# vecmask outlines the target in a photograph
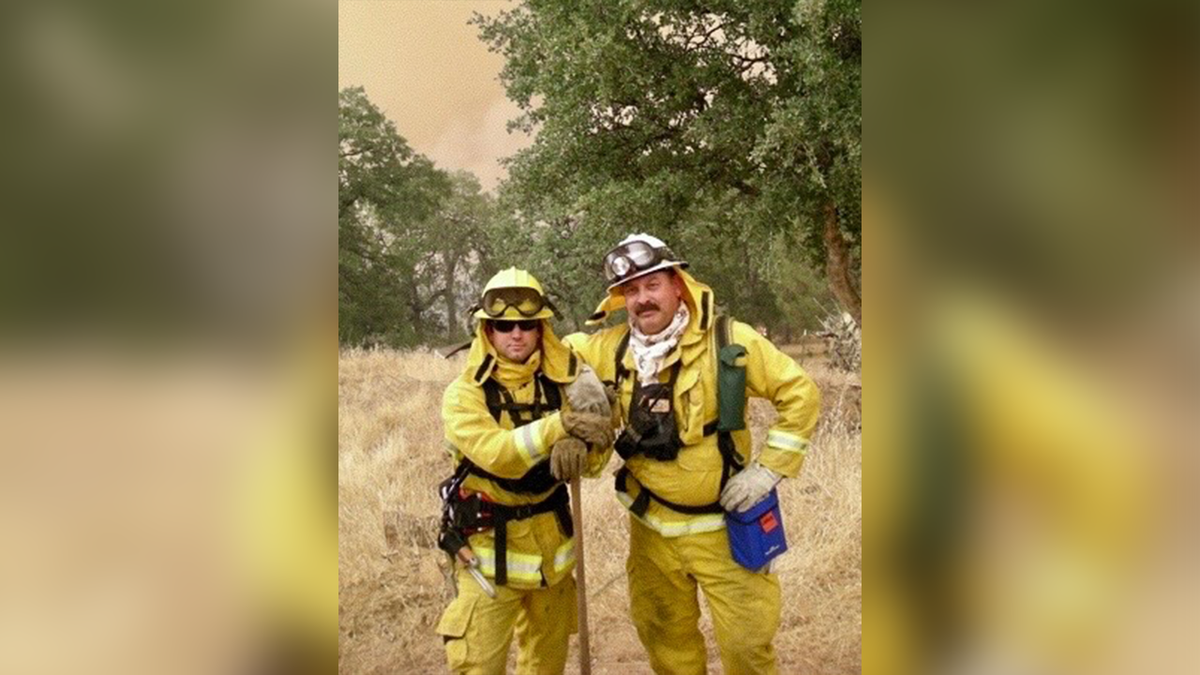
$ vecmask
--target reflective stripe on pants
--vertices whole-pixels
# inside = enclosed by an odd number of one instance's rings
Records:
[[[705,673],[706,655],[704,640],[698,626],[700,615],[697,588],[704,594],[711,614],[724,672],[728,675],[773,675],[777,672],[772,641],[779,625],[781,607],[779,582],[775,574],[750,572],[732,560],[726,530],[675,537],[664,537],[631,516],[631,544],[627,568],[632,618],[656,674],[663,675],[699,675]]]
[[[443,637],[450,672],[462,675],[492,675],[505,672],[509,647],[515,633],[519,647],[516,673],[520,675],[551,675],[564,672],[568,651],[569,635],[576,632],[575,583],[571,575],[551,587],[527,589],[496,588],[497,598],[489,598],[464,569],[459,569],[457,578],[459,595],[446,609],[437,627],[437,633]]]

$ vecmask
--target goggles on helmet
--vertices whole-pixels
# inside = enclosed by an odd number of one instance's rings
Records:
[[[531,317],[542,311],[549,303],[535,290],[528,288],[501,288],[489,291],[485,293],[479,306],[489,317],[496,318],[504,317],[509,308],[515,309],[518,314],[525,317]]]
[[[653,247],[644,241],[633,241],[613,248],[604,258],[604,272],[607,282],[613,283],[635,273],[643,271],[667,261],[677,260],[674,254],[668,247]]]

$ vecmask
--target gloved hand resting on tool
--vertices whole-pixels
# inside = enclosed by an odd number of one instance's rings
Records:
[[[766,497],[783,477],[755,461],[742,471],[730,478],[720,496],[721,505],[727,512],[742,511],[747,510]]]
[[[610,413],[600,414],[590,412],[567,409],[561,415],[561,419],[566,432],[592,446],[606,448],[612,445],[614,437]]]
[[[587,445],[581,440],[572,436],[557,441],[552,447],[550,458],[550,466],[552,475],[558,480],[569,482],[583,474],[587,465]]]

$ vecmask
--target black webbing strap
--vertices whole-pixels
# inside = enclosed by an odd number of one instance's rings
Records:
[[[485,470],[464,457],[461,461],[459,468],[470,474],[491,481],[505,491],[521,494],[542,494],[559,482],[551,473],[548,461],[543,461],[537,464],[518,479],[500,477]]]
[[[729,478],[743,468],[742,460],[738,452],[730,431],[717,431],[719,419],[713,421],[703,428],[706,436],[716,431],[718,434],[718,448],[721,453],[723,461],[721,488],[723,490]],[[717,367],[720,368],[720,352],[730,343],[732,330],[728,316],[719,313],[715,319],[716,355]],[[718,394],[718,405],[721,398]],[[720,380],[719,375],[717,379],[719,385]]]
[[[490,353],[485,356],[474,376],[474,380],[478,381],[485,375],[492,364],[494,358]]]
[[[544,513],[554,511],[565,536],[570,537],[574,534],[569,505],[569,494],[565,485],[561,485],[548,498],[538,503],[518,506],[510,506],[493,503],[488,505],[494,519],[495,563],[495,580],[498,585],[505,585],[507,581],[507,566],[506,562],[507,546],[507,522],[526,519]]]
[[[627,350],[631,335],[631,330],[626,330],[618,344],[615,354],[614,380],[610,383],[615,385],[619,390],[621,382],[629,375],[629,371],[624,365],[624,356]]]
[[[560,409],[562,396],[558,385],[549,379],[542,373],[538,373],[535,379],[534,404],[516,404],[509,392],[491,377],[483,383],[485,398],[490,413],[499,424],[501,412],[507,411],[516,429],[549,413]],[[519,479],[499,477],[483,469],[464,457],[459,466],[471,474],[493,482],[506,491],[524,494],[539,494],[548,490],[559,481],[551,475],[548,460],[538,463]],[[527,411],[531,416],[528,421],[523,418]]]
[[[481,385],[484,391],[486,404],[490,413],[498,424],[500,416],[503,409],[503,405],[500,392],[502,388],[496,381],[489,378]]]
[[[513,423],[514,429],[541,417],[540,382],[536,377],[533,384],[535,388],[533,402],[528,404],[520,404],[516,402],[509,391],[493,379],[488,379],[483,385],[485,393],[485,400],[491,415],[499,424],[501,413],[507,411]],[[526,420],[523,413],[530,413],[530,419]]]
[[[528,404],[516,403],[509,391],[493,379],[490,378],[483,383],[486,404],[492,417],[499,423],[501,413],[507,410],[516,428],[540,418],[544,413],[561,409],[561,393],[558,386],[543,373],[538,373],[534,379],[535,386],[533,403]],[[522,413],[531,412],[530,419],[524,420]]]
[[[677,512],[693,515],[723,512],[719,501],[704,505],[696,506],[682,505],[663,498],[642,484],[641,490],[630,506],[630,511],[639,517],[644,516],[651,499]],[[718,436],[718,449],[722,458],[722,471],[719,492],[723,491],[729,479],[743,468],[730,432],[720,432]],[[616,490],[627,494],[626,477],[630,473],[627,465],[623,465],[616,474],[615,483]],[[716,421],[705,426],[705,436],[711,435],[715,431]]]
[[[716,432],[718,449],[722,458],[722,471],[719,492],[723,491],[729,479],[743,468],[743,464],[730,431],[718,431],[719,418],[710,422],[703,427],[703,435],[708,437]],[[639,494],[630,507],[630,511],[639,517],[644,516],[651,499],[677,512],[694,515],[723,512],[719,501],[707,505],[695,506],[681,505],[665,499],[650,490],[643,485]],[[719,313],[715,319],[716,351],[718,366],[720,350],[730,343],[730,327],[728,317]],[[628,343],[629,335],[627,332],[617,350],[618,382],[622,372],[627,375],[628,371],[621,365],[625,349]],[[626,486],[626,477],[629,472],[627,466],[622,466],[616,475],[615,486],[619,492],[627,493]],[[672,373],[672,385],[675,377],[676,373]]]
[[[740,456],[737,452],[735,443],[731,432],[727,431],[722,431],[718,433],[718,448],[722,457],[722,474],[720,484],[720,490],[723,491],[729,479],[743,468],[743,466]]]
[[[546,402],[544,408],[545,411],[553,411],[561,409],[561,393],[558,385],[552,381],[543,373],[539,373],[537,377],[541,381],[542,389]],[[572,361],[574,364],[574,354],[572,354]]]
[[[681,361],[676,361],[672,366],[666,385],[673,396],[675,383],[676,383],[681,369]],[[631,399],[631,408],[640,405],[639,397],[642,387],[640,378],[635,380]]]
[[[679,504],[665,499],[653,492],[643,485],[638,495],[629,508],[636,516],[643,517],[648,508],[649,502],[652,499],[675,511],[686,514],[694,515],[724,512],[719,502],[696,506]],[[615,484],[617,491],[627,494],[626,479],[630,472],[624,464],[616,473]]]

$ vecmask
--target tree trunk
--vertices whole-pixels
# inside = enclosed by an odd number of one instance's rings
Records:
[[[826,277],[830,288],[835,297],[846,311],[850,313],[857,325],[861,328],[861,296],[854,286],[852,279],[850,253],[839,227],[839,219],[836,207],[832,202],[826,202],[823,208],[824,214],[823,238],[826,256]]]
[[[445,299],[447,311],[446,324],[446,338],[447,342],[455,340],[460,326],[456,302],[455,283],[455,273],[459,257],[446,253],[445,258],[444,280],[447,291]]]

